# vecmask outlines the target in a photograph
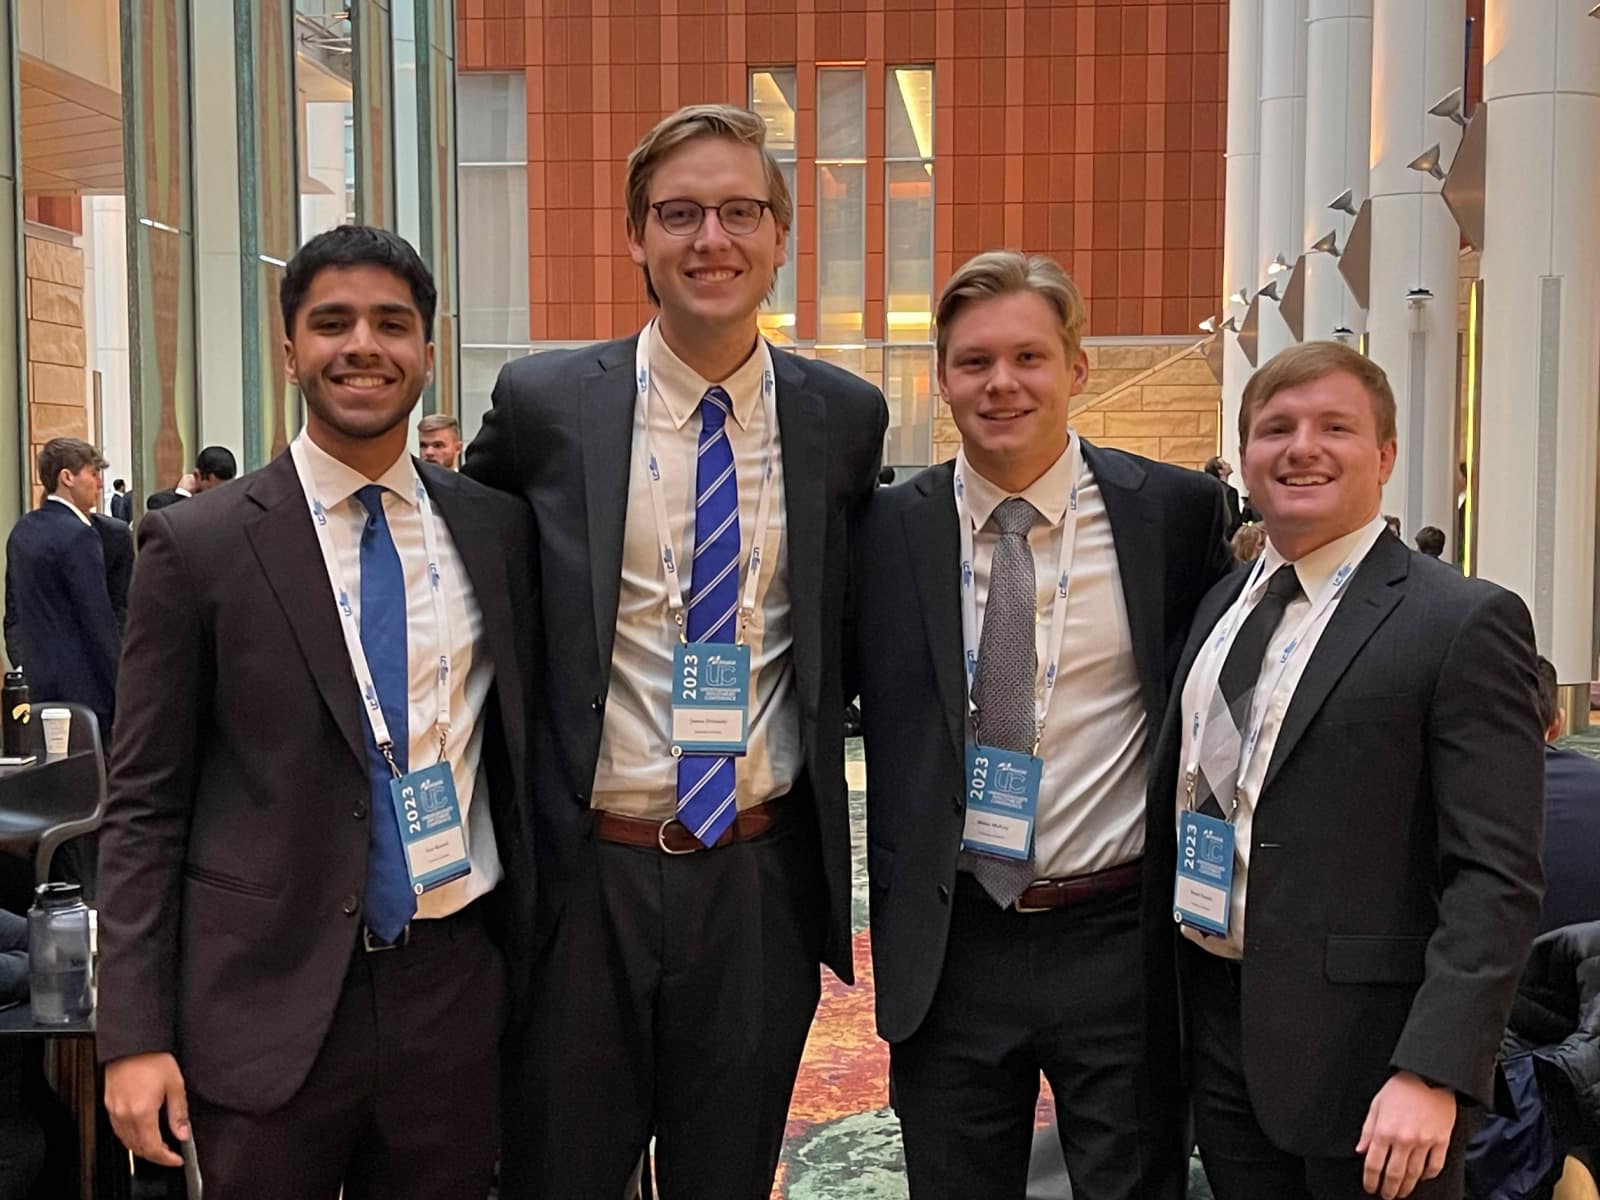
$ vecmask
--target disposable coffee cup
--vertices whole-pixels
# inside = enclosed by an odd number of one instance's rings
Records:
[[[47,756],[52,758],[65,756],[68,751],[72,714],[69,708],[47,707],[38,712],[42,726]]]

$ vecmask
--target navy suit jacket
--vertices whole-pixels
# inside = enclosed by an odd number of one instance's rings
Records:
[[[7,542],[5,637],[11,663],[23,667],[34,702],[75,701],[95,711],[104,729],[109,727],[113,713],[120,635],[110,596],[101,535],[62,504],[46,500],[39,508],[24,515],[13,528]]]
[[[1547,746],[1545,752],[1545,836],[1543,856],[1546,882],[1539,933],[1572,924],[1600,920],[1600,878],[1594,865],[1600,861],[1600,763],[1579,752]]]

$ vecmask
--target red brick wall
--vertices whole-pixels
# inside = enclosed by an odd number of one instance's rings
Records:
[[[815,179],[815,64],[865,63],[868,87],[867,338],[884,337],[883,192],[884,84],[887,67],[932,64],[935,69],[935,286],[972,253],[1001,244],[1050,253],[1067,265],[1090,301],[1089,333],[1101,335],[1184,334],[1217,309],[1221,270],[1226,26],[1226,0],[1144,3],[1072,0],[864,0],[748,0],[457,0],[461,70],[527,70],[531,337],[536,340],[605,338],[634,330],[650,312],[623,237],[622,161],[639,136],[666,112],[691,101],[746,102],[750,67],[798,67],[798,338],[816,336]]]

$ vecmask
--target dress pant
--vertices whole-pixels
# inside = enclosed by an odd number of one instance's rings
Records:
[[[823,893],[809,795],[790,793],[776,826],[754,839],[679,856],[593,838],[550,940],[535,966],[528,1016],[508,1057],[508,1124],[500,1193],[504,1200],[606,1200],[623,1195],[653,1135],[655,1193],[664,1200],[767,1200],[776,1173],[794,1081],[819,994]]]
[[[262,1116],[219,1107],[190,1090],[191,1130],[208,1200],[339,1200],[379,1200],[485,1200],[492,1182],[498,1137],[500,1039],[507,1005],[504,964],[475,904],[446,919],[413,921],[409,945],[368,952],[358,938],[329,1032],[304,1084],[286,1105]]]
[[[1041,1070],[1055,1096],[1060,1140],[1075,1200],[1175,1200],[1184,1193],[1183,1100],[1176,1061],[1158,1061],[1147,1035],[1150,1003],[1172,1004],[1172,997],[1146,997],[1139,887],[1036,914],[1000,909],[970,875],[961,874],[952,899],[951,925],[943,971],[930,1010],[915,1035],[890,1048],[894,1103],[901,1122],[911,1200],[1024,1200]]]
[[[1201,950],[1185,939],[1180,951],[1189,1023],[1194,1122],[1201,1159],[1216,1200],[1371,1200],[1362,1183],[1364,1159],[1353,1154],[1336,1158],[1306,1158],[1280,1150],[1263,1132],[1247,1092],[1243,1065],[1238,964]],[[1466,1144],[1471,1132],[1459,1111],[1444,1171],[1433,1180],[1420,1180],[1411,1194],[1413,1200],[1462,1200]],[[1281,1052],[1292,1056],[1295,1047],[1284,1046]]]

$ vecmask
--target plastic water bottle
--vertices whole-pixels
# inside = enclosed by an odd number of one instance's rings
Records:
[[[80,885],[73,883],[48,883],[37,886],[35,902],[28,914],[31,1012],[35,1022],[63,1024],[89,1016],[93,1008],[90,914],[82,898]]]

